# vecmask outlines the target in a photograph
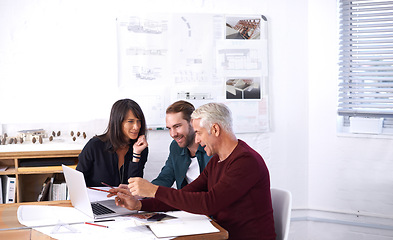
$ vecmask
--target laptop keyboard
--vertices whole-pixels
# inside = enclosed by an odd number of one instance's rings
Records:
[[[93,212],[95,215],[99,215],[115,213],[114,211],[98,203],[91,203],[92,208]]]

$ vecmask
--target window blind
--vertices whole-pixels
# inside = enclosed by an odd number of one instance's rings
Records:
[[[354,116],[385,118],[386,126],[393,127],[389,122],[393,121],[393,1],[379,0],[340,0],[340,26],[339,93],[338,114],[347,118]]]

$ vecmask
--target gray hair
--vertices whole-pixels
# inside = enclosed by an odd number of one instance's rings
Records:
[[[225,105],[221,103],[208,103],[201,106],[195,110],[194,111],[191,116],[192,119],[201,119],[200,124],[200,126],[208,130],[209,135],[211,133],[210,131],[213,124],[217,124],[226,131],[232,133],[233,133],[232,128],[232,118],[230,109]]]

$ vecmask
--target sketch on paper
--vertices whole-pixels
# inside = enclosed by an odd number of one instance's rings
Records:
[[[213,79],[215,70],[214,53],[215,42],[211,38],[214,30],[213,19],[212,17],[203,17],[199,14],[181,14],[177,15],[174,15],[170,22],[171,24],[169,30],[170,36],[173,36],[170,42],[171,57],[172,59],[171,71],[176,84],[181,84],[185,85],[192,84],[203,84],[205,85],[215,80]]]
[[[206,92],[186,92],[182,91],[177,93],[177,99],[195,100],[213,100],[210,93]]]
[[[165,26],[167,25],[162,22],[148,19],[144,19],[137,17],[131,17],[128,22],[128,26],[127,27],[128,31],[131,31],[137,33],[159,34],[160,34],[165,30],[167,30]]]
[[[228,79],[226,82],[226,99],[261,99],[260,80],[257,78],[237,78],[235,79]]]
[[[118,25],[119,49],[119,87],[123,88],[131,86],[135,86],[135,81],[139,81],[139,85],[147,82],[146,81],[157,83],[161,80],[164,71],[168,62],[168,19],[158,15],[156,16],[134,16],[127,18],[118,18],[117,21]]]
[[[219,56],[219,60],[221,63],[221,67],[225,70],[256,70],[261,69],[262,63],[261,64],[260,49],[240,48],[227,48],[225,49],[220,49],[218,52]]]
[[[118,87],[121,94],[131,97],[140,103],[148,119],[148,126],[157,126],[165,124],[165,107],[177,100],[188,100],[196,107],[208,102],[216,101],[228,104],[232,111],[240,115],[234,119],[234,126],[239,132],[256,131],[265,131],[269,130],[268,104],[267,27],[267,20],[261,15],[232,15],[183,13],[171,14],[164,13],[160,14],[145,14],[117,19],[119,64]],[[245,107],[251,111],[244,111]]]
[[[260,25],[261,19],[259,18],[234,17],[228,17],[226,20],[226,39],[238,39],[243,40],[260,39]]]

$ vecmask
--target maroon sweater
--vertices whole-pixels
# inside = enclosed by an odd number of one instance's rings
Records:
[[[265,163],[262,157],[242,140],[238,140],[238,144],[234,150],[225,161],[219,162],[218,156],[214,155],[204,170],[198,178],[180,190],[160,186],[158,189],[154,198],[142,200],[142,210],[147,211],[165,211],[177,209],[193,213],[209,215],[214,219],[229,232],[229,239],[275,239],[275,232],[270,190],[270,184],[269,173]]]

